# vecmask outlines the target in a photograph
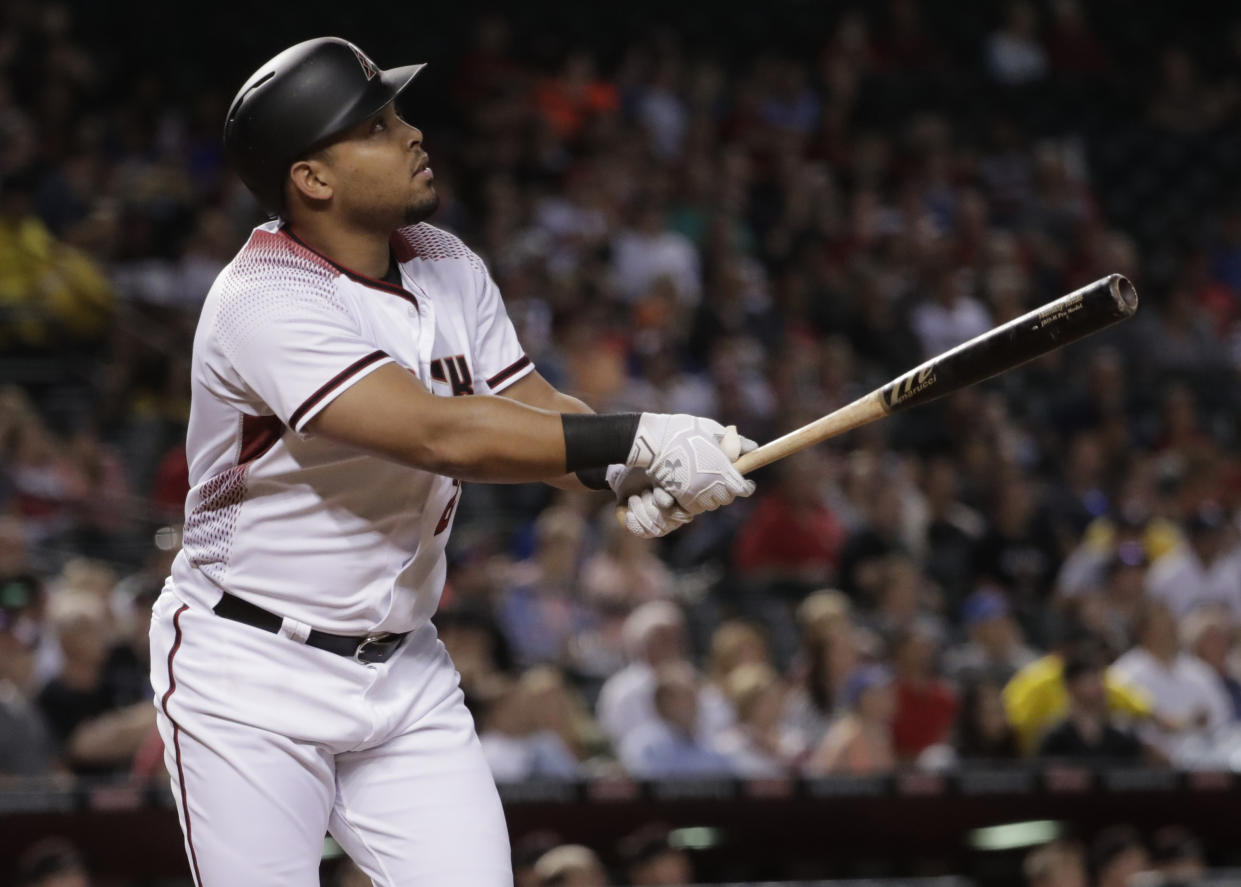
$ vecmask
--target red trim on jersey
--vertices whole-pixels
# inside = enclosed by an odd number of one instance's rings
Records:
[[[417,299],[413,294],[403,288],[392,284],[386,281],[368,276],[352,270],[341,265],[303,241],[286,226],[280,228],[280,232],[302,247],[320,258],[341,273],[352,279],[369,287],[381,290],[402,297],[417,306]]]
[[[169,688],[162,698],[161,703],[164,713],[171,723],[173,728],[174,752],[180,788],[182,809],[184,813],[185,833],[196,885],[202,887],[202,880],[192,838],[192,826],[189,808],[186,783],[179,740],[180,727],[168,712],[168,704],[176,689],[176,683],[173,666],[174,658],[181,645],[182,639],[182,630],[180,626],[180,618],[183,612],[188,609],[188,605],[184,604],[175,613],[173,619],[175,634],[174,643],[169,653],[167,662],[169,682]]]
[[[320,402],[334,389],[350,377],[362,369],[388,356],[383,350],[377,350],[356,361],[335,376],[316,391],[297,408],[290,418],[290,426],[296,429],[304,415]]]
[[[268,451],[280,439],[284,432],[284,425],[277,416],[257,416],[243,415],[240,447],[237,462],[240,465],[256,460]]]
[[[393,232],[389,241],[390,247],[394,256],[399,263],[403,263],[411,260],[417,257],[417,254],[412,243],[398,230]]]
[[[500,384],[511,377],[518,372],[531,364],[531,360],[528,356],[524,355],[522,357],[499,372],[486,380],[489,388],[494,389]]]

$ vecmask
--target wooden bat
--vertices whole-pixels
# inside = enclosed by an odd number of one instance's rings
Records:
[[[927,361],[844,407],[742,455],[733,465],[744,475],[799,451],[899,411],[925,404],[1014,368],[1133,316],[1138,307],[1138,296],[1132,283],[1121,274],[1111,274],[959,345]],[[620,505],[617,516],[623,523],[626,509]]]

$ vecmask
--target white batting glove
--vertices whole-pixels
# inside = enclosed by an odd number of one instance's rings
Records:
[[[656,487],[628,496],[625,518],[625,527],[632,534],[641,538],[649,539],[661,537],[691,522],[693,517],[678,504],[673,496],[662,488]]]
[[[678,505],[670,493],[655,486],[645,469],[616,464],[608,467],[605,474],[607,482],[617,496],[617,501],[626,504],[625,528],[633,535],[647,539],[661,537],[690,522],[693,517]]]
[[[722,445],[727,437],[730,450],[741,452],[754,448],[753,442],[742,438],[713,420],[682,414],[675,415],[642,413],[626,466],[644,468],[657,485],[672,495],[680,506],[691,515],[713,510],[728,504],[738,497],[748,497],[756,486],[737,472]]]

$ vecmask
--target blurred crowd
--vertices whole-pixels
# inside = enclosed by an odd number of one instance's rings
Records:
[[[496,779],[863,774],[1045,757],[1215,768],[1241,765],[1241,474],[1235,389],[1241,350],[1241,196],[1208,177],[1200,226],[1142,241],[1109,213],[1098,135],[1087,120],[1053,124],[1023,110],[1101,83],[1144,105],[1129,128],[1164,145],[1237,131],[1241,26],[1220,27],[1209,46],[1156,43],[1154,81],[1130,83],[1107,33],[1076,0],[996,5],[989,32],[963,55],[914,0],[895,0],[840,13],[809,55],[762,53],[733,65],[658,27],[606,60],[581,47],[532,60],[502,15],[483,15],[448,75],[454,114],[435,125],[419,118],[417,87],[405,114],[424,128],[443,204],[434,222],[459,234],[488,262],[531,359],[549,380],[599,409],[710,414],[762,442],[847,403],[922,360],[1112,271],[1133,279],[1144,305],[1134,321],[990,382],[785,460],[758,474],[757,496],[651,544],[616,527],[607,497],[532,487],[471,486],[457,520],[439,629],[456,662]],[[11,2],[0,29],[0,718],[0,773],[161,774],[147,674],[148,611],[180,542],[188,358],[197,311],[212,280],[262,215],[220,158],[219,130],[232,82],[180,102],[155,75],[110,89],[106,57],[63,3]],[[953,112],[935,104],[885,116],[903,92],[954,78],[974,81],[979,106]]]

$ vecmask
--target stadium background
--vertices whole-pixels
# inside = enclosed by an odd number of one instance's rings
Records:
[[[665,883],[686,870],[698,881],[958,876],[960,883],[1121,886],[1129,873],[1238,866],[1236,620],[1241,617],[1236,380],[1239,353],[1241,18],[1220,3],[874,3],[433,5],[258,4],[191,14],[170,4],[8,2],[0,14],[0,678],[0,884],[188,884],[145,697],[142,613],[175,550],[184,479],[185,374],[196,310],[212,277],[261,217],[219,158],[219,121],[238,83],[279,47],[326,32],[352,38],[382,65],[429,60],[403,111],[424,130],[444,202],[437,218],[485,257],[541,372],[600,408],[690,410],[733,422],[761,442],[843,403],[942,348],[1113,270],[1133,278],[1144,304],[1130,324],[935,406],[893,419],[761,473],[758,496],[650,547],[619,538],[604,500],[531,487],[470,487],[458,516],[441,628],[457,659],[508,803],[521,883],[599,883],[584,853],[542,854],[560,841],[589,844],[610,883]],[[1136,700],[1112,712],[1115,760],[1038,745],[1061,712],[1037,701],[1065,660],[1089,679],[1107,664]],[[699,743],[672,751],[622,735],[643,724],[656,672],[670,718],[698,706]],[[629,662],[651,639],[659,670]],[[327,883],[355,883],[329,853]]]

